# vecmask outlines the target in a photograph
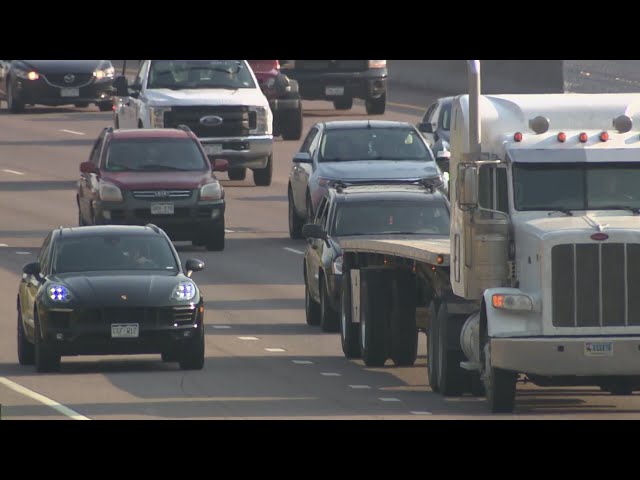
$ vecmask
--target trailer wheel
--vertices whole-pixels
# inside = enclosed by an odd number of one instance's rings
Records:
[[[342,285],[340,323],[342,349],[346,358],[360,358],[361,354],[359,340],[359,325],[352,323],[351,288],[350,272],[348,271],[343,274]]]
[[[490,343],[487,342],[484,347],[484,356],[485,366],[483,374],[483,380],[487,402],[492,413],[512,413],[515,407],[516,386],[517,376],[515,372],[492,367],[491,362]]]
[[[391,358],[396,366],[413,366],[417,358],[418,342],[418,332],[416,322],[416,304],[417,292],[415,276],[411,272],[404,270],[396,271],[392,286],[391,342]]]
[[[367,367],[380,367],[384,365],[387,357],[386,344],[386,320],[389,308],[389,276],[387,271],[371,270],[363,269],[361,273],[361,298],[360,341],[362,359]]]
[[[435,306],[435,302],[432,302],[429,308],[429,313],[431,321],[427,333],[427,352],[428,382],[433,392],[440,392],[438,378],[438,333],[437,312]]]
[[[460,315],[448,315],[448,308],[445,302],[440,307],[437,314],[438,334],[438,380],[440,392],[446,396],[458,396],[463,395],[468,385],[468,377],[467,372],[460,367],[460,362],[465,360],[464,354],[459,347],[454,349],[453,345],[459,344],[460,332],[466,318]]]
[[[280,117],[280,127],[279,129],[282,136],[283,140],[287,141],[292,140],[300,140],[303,129],[303,120],[302,107],[298,108],[300,109],[283,112]]]

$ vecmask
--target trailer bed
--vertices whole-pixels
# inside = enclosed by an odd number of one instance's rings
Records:
[[[366,253],[374,253],[405,258],[434,265],[449,266],[450,258],[450,237],[420,236],[413,235],[409,236],[387,235],[385,236],[366,236],[342,237],[339,242],[343,252]],[[438,255],[442,257],[443,263],[437,263]]]

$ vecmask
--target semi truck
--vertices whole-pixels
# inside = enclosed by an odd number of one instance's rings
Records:
[[[491,413],[512,413],[517,405],[517,381],[527,381],[539,386],[594,386],[615,395],[630,395],[640,384],[640,296],[635,288],[640,286],[640,104],[640,94],[553,94],[481,95],[480,61],[468,61],[469,93],[455,97],[452,109],[450,175],[451,228],[449,241],[357,238],[343,241],[343,299],[341,328],[344,346],[358,349],[366,366],[382,366],[395,348],[411,348],[419,329],[427,334],[428,380],[432,390],[448,397],[469,393],[485,397]]]

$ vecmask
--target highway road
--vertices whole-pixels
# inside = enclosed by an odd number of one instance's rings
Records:
[[[346,360],[341,351],[339,334],[325,334],[305,324],[301,257],[306,243],[288,239],[286,186],[292,157],[300,142],[276,141],[274,183],[268,188],[254,187],[252,181],[231,182],[222,174],[227,200],[227,246],[225,252],[208,252],[185,243],[175,243],[183,260],[193,256],[206,262],[205,270],[194,275],[206,298],[206,362],[203,371],[183,372],[174,364],[162,364],[160,356],[64,357],[60,373],[36,374],[33,367],[19,367],[16,351],[16,291],[22,265],[33,260],[46,233],[55,227],[77,225],[75,190],[79,163],[88,157],[90,146],[103,126],[111,125],[111,115],[93,109],[39,108],[22,115],[9,115],[3,105],[0,113],[0,285],[0,399],[2,419],[426,419],[517,419],[640,418],[639,396],[616,397],[593,388],[541,388],[519,384],[516,412],[512,415],[489,416],[482,398],[467,397],[447,399],[431,392],[426,379],[426,338],[421,333],[418,363],[412,368],[397,368],[389,361],[384,368],[365,368],[361,361]],[[391,91],[386,119],[416,122],[431,98],[428,92]],[[305,133],[316,121],[364,117],[364,107],[359,103],[352,111],[338,114],[325,102],[306,102],[305,107]]]

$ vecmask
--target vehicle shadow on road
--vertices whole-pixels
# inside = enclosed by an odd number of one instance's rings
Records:
[[[77,181],[73,180],[45,180],[41,181],[0,181],[0,192],[5,191],[36,191],[59,190],[77,190],[78,186]]]
[[[218,311],[253,310],[263,311],[266,310],[299,310],[304,308],[304,298],[297,299],[283,298],[273,298],[269,299],[247,300],[231,300],[209,301],[205,301],[205,309],[209,309]]]
[[[80,139],[57,139],[37,140],[33,139],[27,140],[0,140],[0,147],[5,146],[20,146],[31,147],[36,146],[59,147],[82,146],[92,146],[95,142],[95,138],[90,136]]]
[[[256,336],[303,335],[319,335],[323,336],[334,335],[340,335],[335,333],[326,333],[321,331],[319,327],[314,327],[301,323],[284,323],[244,324],[232,323],[222,324],[224,323],[208,324],[205,321],[205,331],[207,335],[214,336]],[[220,328],[221,326],[229,327],[231,328]]]

